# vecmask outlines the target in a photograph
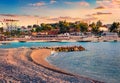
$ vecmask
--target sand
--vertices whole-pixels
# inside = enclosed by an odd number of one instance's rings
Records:
[[[56,72],[61,73],[68,75],[74,76],[74,74],[72,74],[63,70],[62,70],[51,64],[46,60],[48,56],[49,57],[50,56],[52,51],[49,49],[39,49],[37,50],[33,50],[30,56],[34,63],[35,62],[37,64],[38,64],[48,69]]]
[[[51,50],[45,49],[32,50],[28,48],[16,48],[14,49],[0,49],[0,83],[10,83],[8,82],[17,83],[102,83],[98,81],[97,81],[87,78],[81,76],[77,76],[63,71],[58,68],[57,68],[48,62],[47,62],[46,58],[51,55]]]
[[[32,60],[36,63],[48,68],[52,68],[55,69],[56,67],[47,62],[46,58],[50,56],[51,54],[51,50],[47,49],[40,49],[36,50],[33,50],[30,56],[31,56]]]

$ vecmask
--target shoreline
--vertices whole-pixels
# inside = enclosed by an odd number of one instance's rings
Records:
[[[72,76],[78,78],[82,78],[90,81],[94,83],[97,83],[95,82],[99,83],[103,83],[104,82],[97,81],[93,79],[86,77],[81,76],[76,74],[71,74],[73,73],[68,72],[56,67],[57,66],[55,66],[51,64],[46,60],[47,58],[47,57],[51,56],[52,52],[50,49],[36,49],[31,51],[33,52],[30,54],[30,56],[31,58],[34,63],[48,69],[49,70],[54,71],[52,72],[57,72],[58,73],[67,75]]]
[[[31,51],[33,52],[30,54],[30,58],[33,59],[31,60],[37,64],[41,65],[45,67],[52,68],[56,69],[56,67],[51,64],[46,60],[45,59],[51,55],[51,50],[47,49],[36,49]],[[43,54],[44,54],[44,55],[43,56]]]
[[[101,40],[103,41],[99,40],[58,40],[60,41],[56,40],[52,41],[54,40],[31,40],[19,41],[15,41],[17,40],[13,41],[15,40],[11,41],[0,41],[0,44],[6,44],[13,43],[24,42],[22,43],[31,42],[29,43],[36,42],[120,42],[120,38],[117,40]]]
[[[1,82],[5,82],[5,81],[9,82],[9,81],[13,83],[29,83],[27,82],[36,83],[47,83],[45,82],[54,83],[75,83],[102,83],[104,82],[97,81],[90,78],[79,76],[81,75],[75,75],[71,73],[70,73],[58,68],[51,64],[46,60],[45,59],[51,55],[51,50],[45,49],[35,49],[33,50],[29,48],[10,48],[8,49],[0,49],[0,80]]]
[[[30,57],[34,63],[39,65],[43,67],[56,72],[61,73],[68,75],[74,76],[74,74],[68,73],[66,71],[62,70],[51,64],[46,60],[47,58],[47,57],[51,56],[52,52],[50,49],[36,49],[31,51],[33,52],[30,54]]]
[[[47,38],[49,39],[28,39],[24,38],[20,39],[22,38],[14,39],[14,38],[10,40],[6,40],[0,41],[0,44],[5,43],[19,42],[120,42],[120,37],[116,38],[111,38],[107,37],[109,38],[103,37],[98,37],[100,38],[94,37],[85,37],[87,38],[77,39],[70,39],[72,38],[66,39],[54,39],[56,38],[51,39]],[[50,36],[50,38],[51,38],[51,37]]]

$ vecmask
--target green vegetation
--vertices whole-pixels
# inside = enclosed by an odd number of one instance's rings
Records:
[[[80,28],[80,32],[84,33],[88,31],[88,24],[86,23],[81,23],[79,24]]]
[[[3,33],[3,27],[0,27],[0,33]]]
[[[70,28],[70,23],[69,23],[65,21],[59,21],[59,22],[58,26],[59,24],[60,33],[64,33],[69,32]]]
[[[99,28],[102,26],[102,22],[100,20],[98,21],[96,22],[98,23],[94,23],[93,21],[93,23],[89,25],[92,29],[91,32],[96,35],[98,35],[100,32]]]
[[[117,32],[119,37],[120,37],[120,23],[118,22],[113,22],[113,23],[110,28],[110,32]]]
[[[16,36],[18,37],[22,35],[30,35],[34,32],[37,33],[42,32],[46,32],[44,33],[48,32],[55,33],[55,34],[68,33],[75,32],[79,32],[83,33],[90,32],[95,35],[99,36],[103,31],[100,31],[100,27],[104,26],[103,25],[103,24],[100,20],[95,23],[96,22],[94,22],[90,24],[86,23],[87,22],[78,21],[74,22],[60,21],[58,23],[54,23],[48,24],[43,23],[39,25],[33,24],[35,25],[29,25],[26,27],[22,26],[24,27],[18,28],[16,29],[18,30],[13,30],[4,32],[2,27],[1,29],[0,27],[0,33],[2,33],[6,36]],[[110,32],[117,32],[120,37],[120,23],[118,22],[114,22],[109,29]],[[24,30],[24,28],[28,29],[26,30]],[[23,30],[21,29],[23,28]]]
[[[32,28],[31,32],[44,32],[51,31],[57,29],[59,29],[59,33],[66,33],[69,32],[67,33],[71,32],[72,29],[72,32],[83,32],[84,33],[88,31],[88,27],[89,27],[87,23],[81,22],[77,22],[73,23],[64,21],[59,21],[59,23],[47,24],[43,23],[40,25],[36,25],[30,26],[29,24],[28,28]]]

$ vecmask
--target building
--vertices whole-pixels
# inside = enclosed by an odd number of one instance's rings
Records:
[[[4,19],[3,21],[6,25],[6,31],[8,31],[17,30],[19,27],[19,20],[9,19]]]
[[[103,39],[106,40],[117,40],[118,38],[118,34],[117,33],[107,32],[103,32],[102,35]]]
[[[107,27],[110,28],[112,24],[106,24]]]
[[[49,33],[47,34],[52,35],[57,35],[59,33],[59,29],[55,29],[47,32]]]
[[[5,32],[7,27],[6,28],[6,24],[2,21],[0,21],[0,28],[3,28],[3,32]]]
[[[4,25],[2,21],[0,21],[0,27],[4,27],[2,26]]]
[[[103,26],[98,29],[101,31],[103,31],[106,32],[110,30],[105,26]]]

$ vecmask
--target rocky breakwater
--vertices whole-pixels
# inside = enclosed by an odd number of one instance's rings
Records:
[[[80,46],[64,46],[60,47],[50,47],[51,50],[58,52],[66,52],[79,51],[84,51],[86,49],[84,47]]]

